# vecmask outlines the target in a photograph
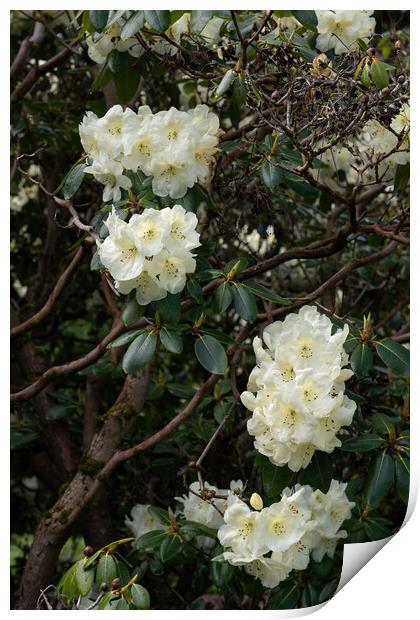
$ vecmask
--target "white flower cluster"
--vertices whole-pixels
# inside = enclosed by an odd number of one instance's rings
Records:
[[[261,453],[265,455],[276,465],[286,465],[294,471],[307,467],[316,449],[329,453],[342,444],[335,434],[341,427],[351,423],[357,405],[344,394],[345,381],[354,374],[351,370],[343,368],[348,362],[348,357],[343,348],[348,332],[348,325],[331,335],[332,324],[328,317],[320,314],[314,306],[305,306],[297,313],[289,314],[283,322],[277,321],[266,327],[263,334],[265,349],[260,338],[255,336],[253,343],[257,364],[249,376],[248,390],[241,395],[242,403],[254,413],[247,424],[248,432],[255,437],[254,447]]]
[[[360,182],[366,183],[377,181],[391,183],[394,179],[397,165],[406,165],[410,158],[409,152],[410,144],[410,103],[404,103],[399,112],[392,120],[389,129],[373,118],[367,121],[357,136],[348,140],[346,145],[342,144],[337,145],[321,154],[320,160],[326,167],[313,171],[316,177],[336,189],[340,188],[337,172],[342,171],[348,184],[353,185]]]
[[[187,520],[199,523],[213,529],[218,529],[224,522],[222,515],[227,507],[227,498],[232,495],[236,496],[242,492],[243,488],[243,484],[241,480],[236,481],[232,480],[230,484],[230,489],[220,489],[206,482],[203,483],[203,489],[198,481],[190,484],[188,495],[174,498],[184,505],[181,511]],[[211,497],[213,495],[221,497]]]
[[[116,282],[116,289],[127,295],[131,290],[136,289],[136,299],[141,306],[165,298],[168,292],[173,294],[181,291],[186,283],[186,274],[195,272],[196,262],[191,251],[200,245],[199,236],[196,230],[197,220],[195,214],[188,212],[179,204],[171,208],[167,207],[162,210],[145,209],[142,214],[133,214],[128,223],[120,219],[113,208],[105,223],[109,231],[108,237],[102,242],[98,242],[98,252],[102,265],[107,268]]]
[[[339,529],[343,522],[351,516],[351,510],[355,504],[347,499],[345,492],[347,484],[332,480],[328,492],[324,493],[307,485],[284,490],[280,501],[260,510],[252,510],[237,495],[231,495],[228,499],[228,506],[224,514],[224,523],[217,532],[220,543],[229,550],[224,552],[224,559],[233,565],[243,566],[246,572],[259,579],[265,587],[274,588],[289,575],[291,570],[304,570],[308,565],[311,553],[314,560],[320,562],[326,553],[332,559],[338,540],[347,536],[347,532]]]
[[[259,232],[254,228],[250,233],[247,224],[245,224],[238,234],[239,242],[235,242],[235,245],[239,245],[244,251],[253,252],[263,257],[275,244],[277,240],[274,233],[274,229],[272,225],[268,225],[266,229],[266,238],[262,237]]]
[[[364,10],[317,10],[316,13],[318,21],[317,29],[318,33],[316,44],[317,48],[324,52],[333,49],[336,54],[344,54],[358,49],[357,39],[360,39],[367,43],[374,32],[376,23],[375,19],[371,17],[374,11]]]
[[[172,107],[167,111],[161,111],[153,114],[148,106],[141,106],[136,113],[128,107],[125,111],[120,105],[113,105],[101,119],[92,112],[87,113],[79,127],[81,142],[85,151],[92,163],[85,170],[105,186],[103,194],[104,201],[112,200],[117,201],[121,198],[121,188],[126,189],[131,187],[131,180],[124,174],[124,170],[139,171],[152,178],[152,190],[156,196],[169,196],[174,199],[182,197],[198,181],[204,184],[210,180],[220,132],[218,116],[210,111],[206,105],[201,104],[185,112]]]
[[[124,22],[121,20],[117,20],[101,33],[96,32],[86,38],[86,42],[88,46],[88,54],[92,61],[98,64],[104,64],[112,50],[116,50],[119,52],[127,52],[133,57],[138,58],[143,54],[144,50],[135,37],[132,37],[125,40],[121,40],[121,31]]]

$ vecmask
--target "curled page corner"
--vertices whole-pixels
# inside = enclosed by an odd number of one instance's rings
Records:
[[[391,536],[375,541],[359,543],[344,544],[342,570],[339,584],[336,591],[333,596],[335,596],[355,575],[361,569],[395,536],[397,536],[400,530],[406,525],[412,514],[417,500],[418,491],[418,487],[411,478],[411,484],[408,505],[404,520],[399,530]]]

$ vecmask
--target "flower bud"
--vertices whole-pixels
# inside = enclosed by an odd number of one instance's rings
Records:
[[[258,511],[262,510],[263,506],[263,501],[261,497],[258,493],[253,493],[250,499],[250,503],[251,507]]]

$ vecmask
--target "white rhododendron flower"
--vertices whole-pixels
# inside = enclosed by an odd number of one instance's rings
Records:
[[[356,137],[349,138],[346,145],[340,144],[336,145],[322,153],[319,158],[323,166],[313,171],[314,177],[335,189],[340,189],[339,174],[344,175],[348,184],[353,185],[362,181],[366,183],[373,182],[380,182],[393,183],[398,163],[403,166],[409,162],[409,156],[410,140],[409,136],[410,126],[410,107],[408,103],[402,105],[400,111],[391,121],[390,128],[386,127],[376,119],[371,119],[366,122]],[[402,135],[402,140],[398,138],[396,134]]]
[[[147,176],[152,176],[152,189],[156,196],[169,196],[174,199],[182,197],[198,181],[205,184],[209,182],[212,175],[220,132],[218,116],[210,111],[206,105],[199,105],[187,112],[173,108],[153,114],[148,106],[141,106],[136,113],[129,108],[125,110],[119,105],[115,105],[100,119],[92,112],[88,112],[79,127],[81,142],[91,164],[85,171],[93,174],[97,180],[105,185],[103,199],[118,201],[121,196],[120,188],[127,189],[132,185],[124,171],[141,172]]]
[[[92,61],[98,64],[104,64],[109,54],[114,50],[121,52],[127,51],[131,56],[137,58],[143,54],[144,49],[134,36],[124,41],[120,38],[122,27],[124,24],[124,20],[117,20],[101,33],[96,32],[86,38],[86,42],[88,47],[88,54]]]
[[[164,529],[165,525],[151,512],[149,511],[150,505],[142,504],[137,504],[131,509],[130,516],[125,516],[125,523],[129,528],[135,537],[138,538],[151,531]]]
[[[263,333],[263,343],[259,337],[255,337],[253,343],[257,364],[250,374],[247,391],[241,394],[241,401],[253,414],[247,424],[248,432],[255,437],[254,447],[276,465],[287,465],[292,471],[307,467],[316,449],[329,453],[342,444],[336,435],[340,428],[351,423],[357,405],[344,395],[345,381],[353,375],[352,371],[346,368],[348,357],[343,348],[348,332],[348,325],[332,334],[332,324],[329,318],[319,313],[315,307],[305,306],[297,313],[289,314],[283,322],[277,321],[267,326]]]
[[[314,12],[316,12],[318,23],[317,27],[318,35],[316,45],[319,50],[325,52],[331,49],[337,54],[344,54],[358,49],[357,39],[360,39],[367,43],[374,32],[376,23],[375,19],[371,17],[374,11],[360,10],[350,11],[352,10],[319,10]]]
[[[238,497],[233,495],[228,498],[228,506],[224,513],[223,522],[218,531],[218,537],[225,550],[222,557],[234,566],[242,566],[247,573],[259,579],[264,587],[273,588],[286,579],[292,570],[303,570],[307,568],[311,555],[315,561],[320,562],[326,553],[333,558],[338,540],[347,537],[347,532],[340,529],[344,521],[349,518],[355,503],[348,500],[345,493],[347,484],[332,480],[327,494],[308,486],[295,485],[294,489],[285,488],[280,501],[260,510],[252,510]]]
[[[110,234],[103,242],[98,242],[98,253],[102,264],[116,281],[115,286],[120,293],[127,294],[135,289],[137,302],[142,305],[165,298],[168,293],[178,293],[185,287],[187,274],[195,272],[196,262],[191,252],[200,245],[199,236],[195,229],[197,222],[196,215],[186,212],[181,205],[176,205],[172,208],[166,208],[161,211],[149,208],[144,210],[142,214],[134,214],[127,223],[119,218],[114,207],[105,222]]]

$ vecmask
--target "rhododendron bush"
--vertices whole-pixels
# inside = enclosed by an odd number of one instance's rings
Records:
[[[12,11],[12,179],[11,183],[12,321],[12,593],[17,609],[287,609],[313,606],[332,597],[340,579],[344,544],[378,540],[397,532],[404,518],[409,492],[408,299],[410,99],[409,82],[409,20],[407,11],[293,10],[125,10],[47,11]]]

